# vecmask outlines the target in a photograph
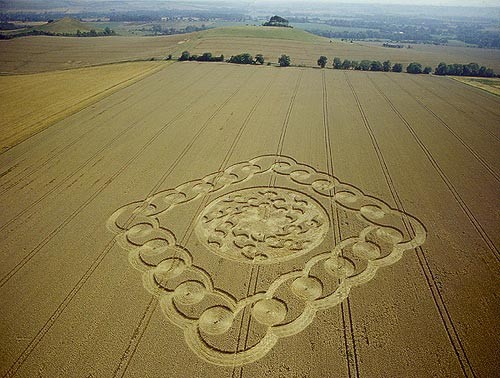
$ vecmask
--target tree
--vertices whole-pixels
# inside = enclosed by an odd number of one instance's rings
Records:
[[[230,63],[243,64],[252,64],[254,63],[252,55],[248,53],[245,53],[234,56],[231,56],[231,58],[229,60]]]
[[[484,76],[487,77],[494,77],[495,75],[494,71],[492,70],[494,69],[488,68],[485,71]]]
[[[359,65],[360,69],[364,71],[369,71],[371,66],[371,61],[367,60],[362,60]]]
[[[190,60],[190,53],[187,51],[183,51],[181,55],[178,60],[181,61],[185,61]]]
[[[403,65],[400,63],[395,63],[392,68],[392,72],[402,72],[403,68]]]
[[[387,60],[383,62],[383,70],[384,72],[388,72],[391,71],[392,66],[390,61],[388,60]]]
[[[432,71],[432,67],[428,66],[426,66],[423,71],[423,74],[430,74]]]
[[[208,62],[212,60],[212,53],[208,52],[204,52],[200,57],[199,56],[197,60],[200,61]]]
[[[351,64],[352,64],[350,60],[346,59],[342,62],[342,69],[346,69],[346,70],[351,68]]]
[[[355,70],[359,70],[359,62],[357,61],[351,61],[351,68]]]
[[[422,72],[422,66],[421,64],[416,62],[412,62],[407,66],[406,71],[407,73],[416,74],[421,74]]]
[[[276,16],[272,16],[269,21],[264,23],[263,26],[272,26],[285,27],[289,27],[289,21],[279,16],[275,15]]]
[[[370,65],[370,70],[373,71],[381,71],[383,70],[383,66],[381,62],[379,61],[372,61]]]
[[[326,56],[320,56],[320,57],[317,61],[318,66],[321,66],[319,67],[324,68],[326,66],[327,62],[327,60],[328,60]]]
[[[341,58],[335,57],[333,60],[333,68],[336,69],[341,69],[342,67],[342,63],[340,59]]]
[[[447,75],[462,76],[463,72],[463,65],[461,64],[449,64],[451,65],[447,65]]]
[[[105,27],[104,32],[104,34],[109,35],[112,33],[111,29],[109,27]]]
[[[285,67],[290,66],[291,62],[290,57],[288,55],[282,54],[278,61],[280,67]]]
[[[261,54],[257,54],[255,57],[255,62],[261,65],[265,64],[264,63],[264,56]]]
[[[444,62],[440,62],[442,63],[439,63],[435,70],[434,74],[437,75],[446,75],[447,73],[447,64]]]
[[[479,70],[480,69],[478,64],[476,63],[470,63],[468,64],[463,66],[463,76],[478,76]]]
[[[480,67],[479,66],[478,64],[473,62],[474,63],[469,63],[468,67],[471,72],[471,75],[476,76],[478,76]]]

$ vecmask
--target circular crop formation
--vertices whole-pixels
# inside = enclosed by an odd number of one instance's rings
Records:
[[[238,366],[257,361],[268,353],[279,339],[297,334],[306,328],[319,310],[326,310],[339,304],[348,296],[352,287],[361,285],[373,278],[379,268],[393,264],[401,258],[403,252],[423,244],[426,238],[425,228],[416,218],[390,207],[382,201],[366,195],[354,186],[342,182],[332,176],[284,156],[264,155],[248,161],[235,164],[223,170],[158,193],[144,200],[129,204],[116,211],[108,221],[108,227],[118,234],[118,242],[129,251],[129,262],[143,274],[143,283],[148,291],[158,297],[162,311],[170,322],[183,329],[186,343],[196,355],[208,362],[224,366]],[[183,206],[217,192],[221,194],[206,205],[195,222],[195,232],[203,247],[199,252],[208,250],[222,258],[249,264],[270,264],[295,258],[310,252],[301,269],[295,269],[279,275],[262,291],[237,300],[228,288],[215,287],[211,275],[201,266],[194,265],[192,252],[179,243],[173,233],[160,217],[176,206]],[[335,227],[320,203],[320,198],[355,216],[362,222],[356,235],[346,237],[333,245],[329,243],[320,249],[330,229]],[[239,316],[246,308],[250,313],[248,328],[256,324],[265,329],[258,342],[241,350],[228,351],[220,342],[244,318]],[[294,188],[250,186],[227,193],[225,189],[265,173],[278,174],[293,181]],[[411,237],[405,234],[400,222],[402,215],[410,223],[415,235]],[[292,292],[294,299],[280,295],[281,289]],[[295,190],[295,186],[307,188],[307,192]],[[299,315],[297,315],[297,299],[301,302]],[[198,315],[193,316],[190,306]]]
[[[329,229],[329,219],[324,209],[317,201],[306,195],[292,190],[280,188],[252,188],[241,190],[224,195],[211,202],[202,212],[196,225],[196,232],[200,241],[211,251],[221,257],[253,264],[269,264],[290,259],[306,253],[318,246],[324,239]]]

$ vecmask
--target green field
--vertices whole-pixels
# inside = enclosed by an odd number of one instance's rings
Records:
[[[305,42],[321,42],[326,40],[323,38],[301,30],[293,28],[268,27],[252,26],[238,26],[236,27],[225,27],[207,30],[200,33],[200,38],[226,37],[231,38],[259,38],[272,39],[291,40]]]

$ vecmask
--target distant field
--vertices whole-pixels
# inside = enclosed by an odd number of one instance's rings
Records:
[[[315,66],[319,55],[325,55],[330,59],[329,66],[335,56],[345,59],[356,60],[366,59],[383,61],[387,59],[405,64],[415,61],[434,67],[440,62],[453,63],[468,63],[473,61],[493,68],[496,72],[500,72],[500,50],[493,50],[473,48],[423,45],[416,45],[411,49],[395,49],[382,47],[380,43],[351,43],[319,37],[298,29],[254,27],[248,27],[228,27],[217,29],[212,29],[197,33],[156,37],[108,37],[86,38],[56,37],[26,37],[0,42],[0,72],[14,72],[19,73],[48,71],[57,69],[72,68],[96,64],[139,59],[162,58],[169,54],[179,55],[184,49],[197,54],[207,52],[228,56],[244,52],[255,54],[262,53],[268,61],[276,62],[279,56],[284,53],[291,56],[293,65]]]
[[[274,30],[276,38],[255,38],[252,30],[244,37],[239,37],[237,33],[242,33],[246,29],[240,28],[236,31],[224,28],[211,30],[206,34],[201,34],[199,38],[193,38],[191,44],[193,52],[198,53],[209,51],[219,54],[232,55],[243,52],[249,52],[253,54],[263,53],[267,59],[276,62],[277,58],[283,53],[290,55],[294,64],[300,64],[308,66],[316,66],[316,61],[320,55],[325,55],[330,59],[329,66],[335,56],[345,59],[356,60],[360,61],[364,59],[384,61],[388,59],[394,62],[399,62],[405,64],[415,61],[434,67],[443,61],[449,63],[463,63],[476,62],[490,67],[500,73],[500,50],[426,45],[415,45],[410,49],[406,48],[398,49],[382,47],[382,43],[355,42],[351,43],[338,40],[330,40],[322,37],[314,36],[303,31],[285,32]],[[278,35],[284,35],[296,37],[295,41],[287,38],[278,39]],[[308,38],[312,39],[307,42],[303,41]]]
[[[237,38],[274,39],[296,41],[303,42],[324,42],[324,38],[293,28],[271,27],[249,26],[243,26],[239,27],[226,27],[207,30],[199,33],[199,38],[203,39],[218,38],[226,38],[230,39]]]
[[[97,31],[103,30],[96,27],[90,23],[84,22],[79,21],[73,18],[64,18],[59,20],[36,27],[37,31],[38,30],[54,33],[61,33],[76,34],[77,31],[83,32],[87,32],[93,29]]]
[[[2,31],[3,34],[13,34],[22,33],[31,30],[41,31],[44,32],[58,34],[75,34],[79,31],[83,33],[84,32],[88,32],[93,29],[98,32],[103,30],[101,28],[97,27],[91,23],[86,22],[82,22],[76,19],[70,17],[66,17],[49,23],[43,23],[39,22],[28,24],[26,28],[7,31]]]
[[[166,63],[152,62],[140,62],[108,65],[104,66],[35,74],[0,76],[0,114],[2,114],[2,121],[0,125],[0,152],[11,147],[60,120],[99,100],[105,96],[125,87],[165,66]]]
[[[178,43],[184,41],[190,36],[182,35],[176,35],[167,37],[93,37],[89,38],[67,37],[50,37],[46,36],[26,37],[0,41],[0,73],[30,73],[82,67],[101,64],[134,60],[146,60],[152,57],[163,58],[169,53],[181,53],[183,46]]]
[[[163,29],[172,28],[178,30],[183,29],[189,26],[200,27],[200,28],[204,26],[212,28],[219,27],[243,26],[247,25],[242,22],[216,21],[195,21],[173,20],[157,22],[113,22],[107,21],[95,22],[89,22],[89,24],[101,29],[108,27],[115,31],[117,35],[126,36],[136,36],[151,35],[151,29],[153,25],[160,25]]]
[[[500,99],[447,78],[366,72],[185,62],[166,67],[70,116],[0,154],[0,320],[0,377],[244,377],[289,378],[358,377],[496,377],[500,368],[498,305],[500,197]],[[2,122],[6,111],[23,111],[27,121],[38,116],[52,99],[78,102],[72,87],[93,91],[111,76],[117,80],[158,68],[158,62],[16,77],[2,83]]]
[[[372,29],[364,28],[360,28],[344,26],[338,26],[330,25],[322,23],[290,23],[293,27],[298,28],[304,30],[318,30],[322,31],[341,32],[345,31],[352,32],[357,32],[361,31],[374,30]]]

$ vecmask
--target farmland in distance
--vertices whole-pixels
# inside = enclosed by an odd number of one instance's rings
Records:
[[[468,63],[473,62],[490,67],[496,71],[500,71],[500,50],[448,46],[414,45],[409,49],[383,48],[380,43],[357,42],[351,43],[319,37],[298,29],[249,27],[227,27],[186,34],[154,37],[96,37],[91,39],[71,37],[48,37],[42,36],[26,37],[9,40],[0,40],[0,73],[29,73],[72,68],[115,62],[155,59],[164,59],[169,53],[178,57],[184,49],[197,54],[208,52],[219,55],[223,53],[227,59],[232,55],[248,52],[253,55],[264,54],[266,61],[276,62],[278,57],[284,53],[290,55],[294,65],[316,66],[316,61],[320,55],[326,55],[330,60],[329,66],[334,57],[359,61],[363,59],[398,62],[406,65],[414,61],[434,67],[443,61],[447,63]]]

